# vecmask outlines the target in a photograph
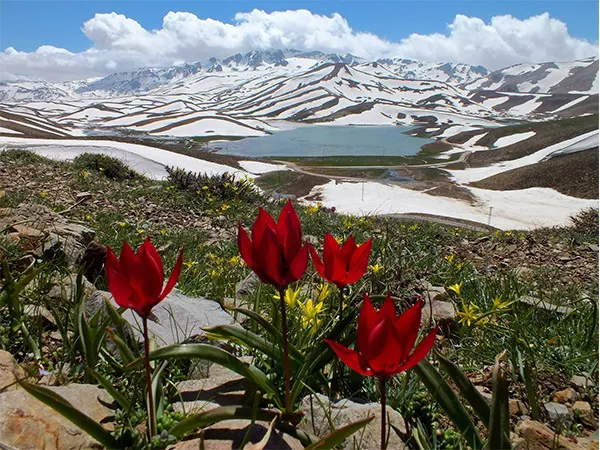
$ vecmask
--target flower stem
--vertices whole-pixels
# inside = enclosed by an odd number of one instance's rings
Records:
[[[285,395],[284,405],[285,407],[285,411],[291,413],[291,396],[290,377],[291,379],[290,370],[289,355],[287,321],[285,300],[285,289],[279,289],[281,310],[283,344],[284,360],[284,373]]]
[[[385,378],[379,378],[380,386],[381,408],[381,450],[385,450],[386,446],[386,382]]]
[[[344,287],[340,287],[339,290],[339,306],[338,317],[339,321],[341,321],[343,317],[343,313],[344,295]]]
[[[150,438],[156,435],[156,427],[154,406],[152,388],[152,378],[149,355],[150,354],[149,341],[148,328],[147,321],[147,317],[142,317],[143,324],[145,360],[146,378],[147,389],[148,399],[149,421],[149,430]]]

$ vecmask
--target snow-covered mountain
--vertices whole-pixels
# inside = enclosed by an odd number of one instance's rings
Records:
[[[26,81],[15,81],[0,83],[0,102],[71,100],[90,98],[102,98],[124,96],[145,93],[186,82],[199,75],[216,74],[222,75],[224,80],[230,79],[241,72],[253,72],[278,75],[284,77],[294,76],[322,65],[333,63],[346,65],[380,77],[389,77],[410,80],[426,80],[446,82],[470,90],[490,90],[506,92],[547,93],[582,93],[593,94],[598,92],[598,58],[592,58],[573,62],[534,64],[521,64],[492,72],[481,66],[474,66],[466,64],[421,62],[398,58],[370,61],[351,55],[326,54],[318,51],[304,52],[293,50],[274,50],[270,51],[252,51],[245,54],[238,54],[222,59],[213,57],[205,61],[165,68],[144,68],[133,71],[115,73],[102,78],[62,83]]]
[[[566,62],[550,62],[539,64],[519,64],[489,73],[488,75],[471,82],[464,83],[463,87],[469,90],[483,89],[506,92],[541,93],[549,93],[560,94],[575,93],[598,94],[599,88],[599,79],[598,74],[599,62],[597,56],[581,60]]]

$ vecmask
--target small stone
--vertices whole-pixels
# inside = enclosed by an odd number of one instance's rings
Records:
[[[583,387],[584,388],[594,386],[594,385],[593,381],[584,376],[579,375],[575,375],[571,378],[570,382],[579,387]]]
[[[562,436],[558,436],[555,432],[545,425],[537,421],[529,420],[525,420],[517,426],[517,431],[520,437],[526,441],[526,445],[518,447],[519,450],[553,450],[557,449],[562,450],[583,450],[588,447],[571,441]]]
[[[550,422],[556,426],[562,426],[566,428],[569,428],[573,422],[573,415],[571,411],[563,404],[553,402],[549,402],[544,404],[544,406],[548,415]]]
[[[552,401],[563,404],[572,403],[579,399],[579,395],[573,388],[569,387],[565,389],[557,392],[552,395]]]
[[[527,408],[525,406],[520,400],[514,399],[509,399],[509,413],[511,416],[515,416],[519,415],[524,414],[527,412]]]
[[[597,426],[597,422],[594,419],[594,413],[591,406],[588,402],[580,401],[576,401],[572,408],[576,415],[578,415],[583,423],[588,426],[591,427]]]

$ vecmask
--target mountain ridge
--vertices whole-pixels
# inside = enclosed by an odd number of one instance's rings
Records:
[[[146,67],[130,71],[118,72],[99,78],[56,83],[41,81],[12,81],[0,82],[0,102],[46,101],[88,98],[104,98],[147,93],[155,89],[186,80],[200,74],[219,73],[224,74],[254,71],[277,71],[284,75],[291,75],[329,63],[338,63],[360,68],[380,76],[391,76],[409,80],[429,80],[447,82],[469,90],[489,90],[530,93],[598,93],[598,57],[591,57],[583,60],[564,62],[549,62],[536,64],[522,63],[491,72],[484,67],[460,63],[415,61],[403,58],[382,58],[372,61],[349,54],[342,55],[317,51],[304,52],[287,48],[287,50],[257,51],[235,54],[225,58],[212,58],[202,61],[161,68]]]

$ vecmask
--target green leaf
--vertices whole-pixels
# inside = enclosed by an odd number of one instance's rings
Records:
[[[525,383],[526,393],[528,401],[531,411],[531,416],[533,420],[539,420],[540,416],[539,411],[539,406],[537,393],[535,379],[534,381],[533,371],[530,363],[529,358],[525,358],[523,369],[521,375]]]
[[[175,358],[198,358],[207,360],[227,368],[241,375],[248,380],[256,384],[264,392],[270,395],[273,401],[281,408],[283,404],[277,390],[265,374],[256,367],[248,365],[230,353],[216,347],[205,344],[176,344],[160,348],[150,354],[150,360],[159,360]],[[139,359],[134,363],[142,363]]]
[[[278,416],[278,412],[259,409],[257,410],[248,407],[234,406],[227,406],[223,407],[219,407],[203,412],[189,416],[184,419],[169,430],[169,434],[173,435],[177,437],[181,437],[197,428],[205,427],[224,420],[241,419],[264,421],[269,422]]]
[[[205,427],[222,421],[235,419],[253,421],[251,420],[268,422],[280,416],[280,412],[240,406],[225,406],[215,408],[207,411],[192,415],[187,417],[169,430],[169,434],[180,438],[197,428]],[[292,426],[284,421],[280,421],[275,424],[277,429],[297,439],[304,445],[309,445],[318,439],[307,433]]]
[[[475,426],[469,416],[466,410],[453,390],[435,368],[425,358],[413,369],[430,393],[444,410],[457,428],[458,428],[471,447],[476,448],[482,448],[482,443],[481,438]]]
[[[203,329],[211,336],[220,339],[233,341],[252,350],[258,350],[270,358],[280,363],[283,361],[283,356],[282,347],[275,341],[270,342],[260,336],[238,326],[226,325],[220,325]]]
[[[483,423],[488,424],[490,420],[490,406],[473,384],[466,376],[459,367],[439,353],[436,352],[436,356],[441,366],[455,383],[463,396]]]
[[[110,449],[118,448],[116,441],[108,430],[104,429],[101,424],[95,421],[85,414],[75,408],[65,399],[48,388],[33,384],[23,381],[18,382],[24,390],[43,403],[55,410],[95,439],[104,446]]]
[[[337,446],[342,444],[344,440],[364,427],[374,419],[374,416],[372,416],[346,425],[334,431],[322,439],[306,447],[306,450],[330,450]]]
[[[509,433],[510,433],[509,400],[508,384],[505,378],[503,370],[500,364],[501,355],[496,357],[496,360],[492,376],[492,401],[491,414],[488,429],[489,438],[486,448],[492,450],[510,450],[511,448]]]
[[[109,326],[106,331],[110,338],[116,345],[119,350],[120,355],[122,360],[125,365],[129,364],[133,362],[135,358],[131,351],[123,339],[116,335]]]
[[[124,395],[119,392],[104,376],[94,370],[90,369],[90,372],[98,382],[118,404],[125,410],[131,410],[131,405]]]

